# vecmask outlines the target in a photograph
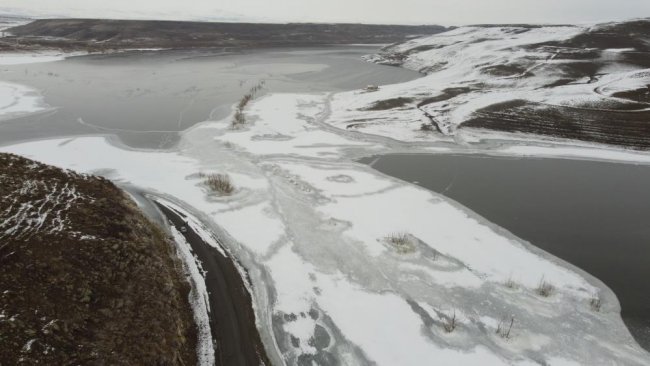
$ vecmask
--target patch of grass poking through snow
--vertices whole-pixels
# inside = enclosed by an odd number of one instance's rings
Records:
[[[247,123],[245,115],[243,112],[247,105],[255,98],[257,94],[265,85],[265,81],[261,81],[251,88],[248,93],[243,96],[238,103],[236,107],[235,113],[231,122],[232,128],[236,128]]]
[[[508,322],[507,318],[503,318],[499,323],[496,330],[496,334],[502,338],[505,339],[510,339],[511,337],[511,331],[514,324],[514,317],[510,317],[510,319]]]
[[[205,183],[211,192],[216,193],[222,195],[229,195],[233,193],[235,189],[231,181],[229,176],[226,174],[207,174],[209,175],[202,175],[205,176]]]
[[[452,333],[457,327],[458,325],[457,321],[456,312],[454,309],[453,315],[450,317],[446,317],[444,322],[443,327],[446,333]]]
[[[596,295],[590,299],[590,306],[593,311],[598,312],[600,311],[602,304],[602,302],[600,298]]]
[[[555,288],[552,284],[547,281],[542,277],[536,291],[537,294],[543,297],[548,297],[552,295],[555,290]]]
[[[504,282],[504,286],[507,288],[514,290],[518,288],[518,286],[516,282],[514,281],[512,277],[510,277]]]
[[[422,123],[420,127],[420,131],[427,132],[433,132],[435,131],[435,127],[430,123]]]
[[[382,100],[376,102],[370,106],[361,110],[368,111],[374,111],[385,110],[403,107],[413,102],[413,98],[400,97],[396,97],[398,98],[394,98]]]
[[[415,251],[415,245],[409,234],[405,233],[393,233],[386,238],[389,243],[396,249],[398,253],[403,254],[411,253]]]

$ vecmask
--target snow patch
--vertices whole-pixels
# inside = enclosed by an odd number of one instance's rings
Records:
[[[25,115],[41,111],[46,108],[41,95],[35,90],[22,85],[0,81],[0,121]]]
[[[189,301],[192,308],[195,322],[197,326],[197,352],[198,364],[202,366],[209,366],[215,364],[215,357],[210,325],[209,320],[209,301],[201,264],[197,257],[192,253],[190,245],[185,239],[174,227],[170,227],[172,235],[177,245],[178,251],[182,259],[186,269],[191,286],[191,290],[189,296]]]

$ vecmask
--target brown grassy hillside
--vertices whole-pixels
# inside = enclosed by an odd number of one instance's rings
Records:
[[[0,365],[31,364],[56,365],[72,364],[95,365],[191,365],[196,363],[196,333],[188,300],[189,286],[186,282],[172,243],[160,229],[146,219],[120,189],[103,178],[81,175],[42,164],[10,154],[0,154],[0,345]]]

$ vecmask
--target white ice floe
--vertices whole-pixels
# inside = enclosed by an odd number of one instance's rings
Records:
[[[0,81],[0,121],[18,117],[41,111],[48,108],[41,95],[40,92],[29,87],[17,84]],[[55,50],[50,51],[20,52],[0,52],[0,66],[27,64],[59,61],[71,56],[75,56],[87,54],[87,52],[81,52],[65,53]]]
[[[465,351],[461,351],[433,343],[425,336],[421,317],[399,296],[389,292],[383,294],[370,292],[343,279],[321,282],[323,289],[319,301],[324,310],[334,319],[348,339],[357,345],[376,362],[383,365],[418,365],[430,362],[445,365],[500,365],[508,362],[484,346],[477,346]]]
[[[390,149],[390,142],[334,129],[323,123],[329,116],[330,106],[326,95],[273,94],[256,101],[246,111],[248,125],[233,130],[227,120],[204,123],[185,132],[176,150],[166,152],[127,150],[98,137],[34,141],[0,148],[47,163],[88,173],[99,172],[117,182],[124,182],[174,199],[199,213],[207,227],[217,227],[225,232],[224,247],[245,267],[250,277],[258,325],[271,360],[281,365],[334,358],[348,364],[420,364],[429,360],[447,364],[489,365],[576,362],[583,364],[648,364],[650,358],[634,341],[621,320],[617,298],[597,280],[578,273],[462,207],[430,191],[385,176],[355,161],[351,157]],[[199,172],[228,173],[236,189],[231,196],[215,195],[208,191]],[[496,335],[492,319],[515,317],[511,341]],[[538,295],[536,289],[542,279],[553,284],[555,290],[549,298]],[[445,318],[457,312],[459,325],[451,334],[444,330]],[[603,302],[601,312],[594,312],[588,303],[596,292]],[[401,246],[392,242],[389,236],[404,232],[405,241]],[[505,285],[511,279],[518,284],[514,288]]]
[[[38,91],[22,85],[0,81],[0,121],[25,115],[41,111],[47,108],[42,97]]]
[[[13,65],[37,63],[51,62],[63,60],[70,55],[59,51],[41,51],[37,52],[0,52],[0,65]]]

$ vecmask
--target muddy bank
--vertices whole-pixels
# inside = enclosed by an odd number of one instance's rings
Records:
[[[205,283],[209,294],[210,323],[213,339],[216,340],[215,351],[216,365],[230,366],[241,365],[272,365],[267,357],[259,334],[257,330],[251,297],[238,270],[231,258],[225,256],[217,249],[209,245],[193,227],[187,224],[188,219],[184,214],[157,202],[153,201],[170,222],[185,238],[192,248],[193,252],[200,261],[205,272]]]

